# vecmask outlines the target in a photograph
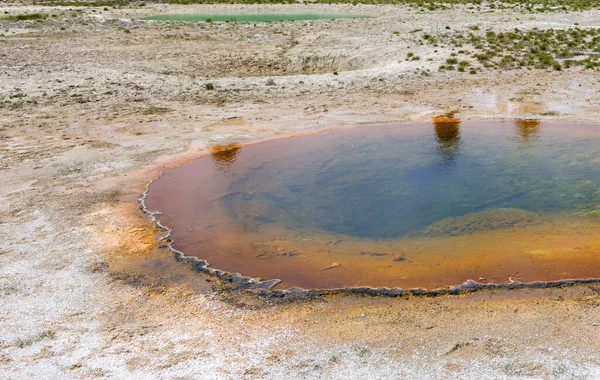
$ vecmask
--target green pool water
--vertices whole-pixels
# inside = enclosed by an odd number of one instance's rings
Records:
[[[159,15],[143,18],[146,20],[171,21],[204,22],[208,21],[223,22],[271,22],[275,21],[302,20],[341,19],[348,18],[363,18],[368,16],[356,14],[336,13],[215,13],[205,14],[187,13],[183,14]]]

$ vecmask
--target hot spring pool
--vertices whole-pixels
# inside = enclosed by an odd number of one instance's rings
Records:
[[[462,122],[451,118],[432,123],[403,123],[342,128],[241,146],[216,147],[212,154],[168,170],[150,185],[145,199],[148,210],[160,212],[156,219],[172,230],[173,248],[208,261],[213,267],[253,277],[281,279],[280,289],[291,287],[320,288],[370,286],[435,288],[458,284],[470,279],[484,283],[525,282],[600,277],[600,125],[545,123],[533,120]]]

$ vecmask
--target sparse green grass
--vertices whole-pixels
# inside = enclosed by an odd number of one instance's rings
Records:
[[[475,29],[470,27],[468,32],[456,32],[437,35],[425,34],[421,36],[426,43],[435,47],[441,44],[448,45],[456,49],[461,49],[456,53],[451,53],[451,57],[446,60],[439,70],[454,70],[454,65],[459,64],[459,71],[464,71],[468,65],[476,69],[504,69],[508,70],[521,69],[543,69],[560,71],[574,67],[596,70],[600,69],[600,29],[591,29],[570,28],[561,30],[549,29],[542,30],[537,28],[527,31],[516,30],[498,33],[488,30],[483,33],[474,33]],[[466,59],[459,62],[456,57],[460,55],[472,58],[474,62]]]
[[[413,52],[408,52],[406,56],[406,61],[417,61],[421,59],[418,55],[417,57]]]
[[[42,332],[31,337],[25,338],[17,338],[14,343],[15,346],[22,348],[29,346],[37,342],[45,340],[51,340],[55,338],[56,332],[53,330],[46,330]]]
[[[36,20],[43,20],[47,18],[49,14],[41,13],[24,13],[22,14],[18,14],[8,15],[0,17],[0,21],[4,20],[7,21],[15,21]]]
[[[479,10],[486,8],[493,10],[512,9],[527,12],[544,12],[580,10],[600,8],[600,0],[498,0],[487,2],[480,0],[339,0],[335,1],[327,0],[314,0],[313,3],[336,4],[382,4],[407,5],[416,8],[420,12],[424,12],[448,9],[456,5],[470,4],[473,9]],[[89,1],[71,0],[44,0],[39,5],[79,7],[141,7],[146,6],[144,2],[121,0],[93,0]],[[165,3],[178,4],[219,4],[224,3],[247,4],[285,4],[291,2],[288,0],[166,0]]]
[[[211,83],[206,83],[204,86],[206,90],[214,90],[214,85]]]
[[[8,295],[17,294],[21,292],[21,288],[15,284],[5,283],[0,283],[0,295],[6,296]]]
[[[365,347],[362,347],[357,350],[357,353],[360,358],[364,358],[366,356],[370,353],[370,351],[369,349]]]
[[[463,5],[470,4],[471,8],[480,11],[483,7],[492,10],[497,10],[509,9],[528,12],[579,11],[589,9],[600,8],[600,0],[498,0],[487,2],[480,0],[339,0],[335,1],[327,0],[314,0],[313,3],[336,4],[382,4],[407,5],[417,9],[419,13],[448,9],[456,5]],[[93,0],[89,1],[71,0],[48,0],[40,2],[39,5],[78,7],[141,7],[146,6],[144,2],[121,0]],[[288,0],[166,0],[165,3],[176,4],[220,4],[224,3],[245,4],[285,4],[291,2]]]
[[[160,107],[152,106],[142,111],[142,114],[147,115],[156,115],[165,114],[173,111],[172,109],[164,107]]]
[[[498,0],[485,3],[480,0],[339,0],[335,1],[327,0],[314,0],[313,3],[338,4],[382,4],[407,5],[416,8],[421,12],[441,10],[448,9],[455,5],[470,4],[479,8],[487,7],[492,10],[499,9],[512,9],[527,12],[547,12],[591,9],[600,7],[600,0]],[[166,0],[167,3],[176,4],[236,3],[241,4],[272,4],[289,3],[289,0]]]
[[[51,0],[45,1],[39,4],[55,6],[84,7],[105,7],[110,6],[114,7],[121,6],[127,6],[131,4],[136,4],[129,1],[117,0],[111,1],[109,0],[105,1],[99,0],[101,1],[58,1]],[[105,10],[109,10],[106,7]]]

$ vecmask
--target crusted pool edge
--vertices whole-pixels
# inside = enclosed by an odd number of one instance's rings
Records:
[[[223,284],[222,288],[232,291],[245,292],[268,299],[277,300],[296,300],[320,297],[331,295],[354,295],[391,297],[416,296],[431,297],[449,295],[456,295],[486,290],[542,289],[578,285],[600,284],[600,278],[576,279],[568,279],[552,281],[543,281],[525,282],[513,281],[504,284],[480,283],[473,280],[467,280],[463,284],[434,289],[416,288],[405,289],[401,288],[375,287],[351,287],[324,289],[306,289],[297,287],[286,289],[271,289],[276,285],[280,283],[280,279],[264,280],[218,269],[212,268],[207,260],[187,255],[183,252],[172,247],[174,241],[169,237],[173,234],[171,229],[161,224],[157,217],[161,212],[147,210],[146,199],[149,187],[156,179],[148,183],[138,201],[140,208],[165,234],[159,238],[159,248],[167,249],[171,251],[176,261],[188,264],[194,271],[218,278]],[[161,176],[161,172],[157,178]]]

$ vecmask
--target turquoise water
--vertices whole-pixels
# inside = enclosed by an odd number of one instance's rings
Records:
[[[271,22],[275,21],[302,20],[341,19],[348,18],[363,18],[368,16],[355,14],[333,13],[223,13],[191,14],[182,14],[160,15],[143,18],[147,20],[174,21],[201,22],[211,21],[220,22]]]

